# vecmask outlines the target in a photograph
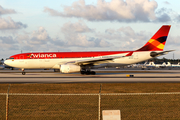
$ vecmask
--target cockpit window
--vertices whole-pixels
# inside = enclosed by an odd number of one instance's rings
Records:
[[[6,60],[11,59],[15,59],[13,58],[6,58]]]

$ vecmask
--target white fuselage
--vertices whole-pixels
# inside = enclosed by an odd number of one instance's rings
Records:
[[[86,57],[84,58],[62,58],[44,59],[9,59],[5,61],[5,64],[13,67],[25,69],[38,69],[43,68],[43,69],[47,68],[52,69],[59,69],[61,64],[63,64],[74,61],[90,59],[94,59],[92,58],[94,57]],[[138,51],[140,52],[135,52],[130,56],[119,58],[113,60],[106,63],[107,66],[120,66],[125,65],[132,64],[147,60],[151,58],[150,53],[152,51]],[[124,56],[128,53],[121,53],[123,54],[119,54],[107,55],[110,56]],[[97,56],[99,57],[95,57],[93,58],[103,57],[108,57],[106,56]],[[157,50],[156,52],[158,52]]]

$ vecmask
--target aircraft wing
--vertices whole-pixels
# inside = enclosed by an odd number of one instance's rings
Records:
[[[123,56],[117,56],[115,57],[108,57],[102,58],[104,57],[100,58],[95,58],[83,60],[79,60],[74,63],[77,65],[88,65],[88,64],[92,65],[96,65],[104,63],[112,62],[114,58],[115,59],[125,57]]]
[[[115,59],[126,57],[130,56],[134,53],[132,52],[130,52],[124,56],[106,56],[102,57],[104,56],[98,58],[94,58],[90,59],[80,60],[69,62],[67,64],[69,63],[77,65],[99,65],[99,64],[111,62]]]

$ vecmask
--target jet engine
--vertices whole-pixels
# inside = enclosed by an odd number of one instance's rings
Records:
[[[63,73],[69,73],[76,72],[80,72],[81,68],[80,66],[72,64],[64,64],[60,65],[60,71]]]

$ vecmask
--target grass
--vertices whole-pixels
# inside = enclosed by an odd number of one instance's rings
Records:
[[[49,95],[47,96],[43,95],[39,96],[31,95],[9,95],[9,109],[8,116],[9,114],[9,119],[18,120],[24,119],[29,120],[37,120],[41,119],[46,120],[56,119],[61,120],[98,120],[98,101],[99,96],[97,95]],[[125,95],[121,96],[109,95],[101,95],[101,110],[121,110],[121,115],[123,120],[150,119],[154,120],[161,119],[180,119],[180,103],[179,105],[180,98],[180,94],[171,94],[169,95]],[[86,93],[88,94],[93,93],[99,93],[100,87],[102,84],[101,93],[146,93],[169,92],[180,92],[180,83],[101,83],[77,83],[73,84],[11,84],[10,87],[9,93],[30,93],[57,94],[61,93],[65,94]],[[0,99],[0,119],[5,119],[6,96],[1,94]],[[6,93],[8,88],[9,84],[0,84],[0,93]]]
[[[104,110],[121,110],[121,117],[124,119],[128,120],[132,120],[136,119],[136,120],[140,119],[142,120],[149,119],[153,120],[170,119],[176,119],[180,118],[180,106],[179,102],[180,98],[180,95],[150,95],[132,96],[134,95],[128,96],[129,95],[125,96],[102,96],[102,100],[101,109]]]
[[[148,93],[165,92],[180,92],[180,83],[105,83],[103,84],[102,85],[102,93]]]
[[[31,120],[39,119],[52,120],[56,119],[63,120],[83,120],[86,118],[91,118],[88,120],[93,120],[97,119],[98,114],[98,96],[10,96],[10,100],[9,105],[11,109],[9,111],[9,119],[13,119],[13,120],[17,119],[21,119],[26,120],[26,119]]]
[[[10,93],[49,93],[47,94],[51,93],[55,93],[57,94],[62,93],[98,93],[99,91],[100,84],[97,83],[93,84],[89,83],[85,84],[84,83],[81,83],[77,84],[12,84],[10,88]]]
[[[63,84],[11,84],[10,87],[9,93],[46,93],[50,94],[57,93],[55,94],[62,93],[73,93],[71,94],[78,93],[99,93],[101,83],[78,83],[70,84],[67,83]],[[102,83],[102,88],[101,93],[146,93],[167,92],[180,92],[180,83]],[[8,89],[9,85],[7,84],[0,84],[0,93],[6,93]]]
[[[7,93],[9,85],[10,84],[0,84],[0,93]]]
[[[5,95],[1,96],[0,94],[0,120],[5,120],[6,112],[6,96]]]

